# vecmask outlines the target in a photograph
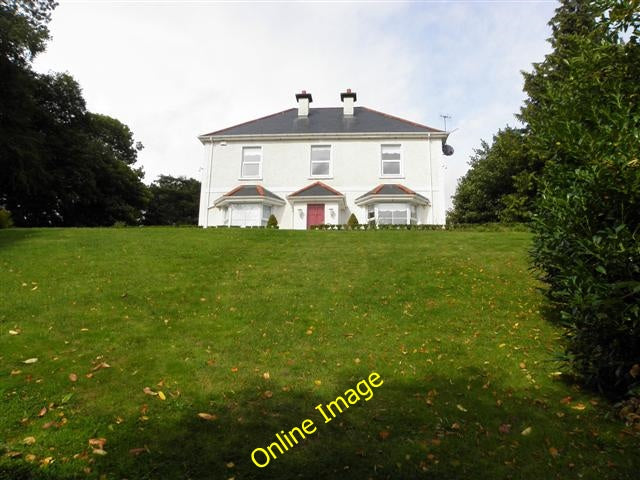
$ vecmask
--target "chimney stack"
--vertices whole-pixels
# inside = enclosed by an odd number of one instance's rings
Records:
[[[309,104],[313,101],[310,93],[308,93],[303,89],[302,92],[295,95],[298,105],[298,117],[308,117],[309,111]]]
[[[341,101],[343,102],[343,112],[344,116],[354,116],[354,104],[357,99],[356,93],[351,91],[351,89],[347,89],[347,91],[340,94]]]

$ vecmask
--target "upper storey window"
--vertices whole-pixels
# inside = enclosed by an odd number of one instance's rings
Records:
[[[262,177],[262,147],[243,147],[242,152],[241,179],[258,179]]]
[[[331,145],[315,145],[311,147],[311,154],[310,167],[311,177],[331,177]]]
[[[381,147],[381,177],[402,177],[402,169],[401,146],[400,144],[383,144]]]

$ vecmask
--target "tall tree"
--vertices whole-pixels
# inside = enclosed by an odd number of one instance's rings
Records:
[[[148,225],[197,225],[200,189],[200,182],[191,178],[162,175],[148,187],[152,196],[145,216],[144,223]]]
[[[456,192],[453,198],[453,209],[448,212],[448,221],[452,223],[471,223],[528,221],[535,196],[536,175],[541,166],[528,154],[526,130],[506,127],[494,135],[491,146],[484,140],[471,158],[469,171],[459,180]]]
[[[148,193],[142,181],[143,171],[134,167],[139,149],[135,147],[132,134],[128,127],[115,119],[88,112],[80,87],[69,74],[37,74],[31,70],[31,59],[42,51],[49,36],[47,25],[56,2],[40,0],[28,2],[4,1],[0,5],[0,98],[0,204],[12,212],[15,223],[21,226],[78,225],[110,225],[117,221],[137,223],[148,200]]]
[[[529,97],[520,113],[530,130],[531,152],[545,164],[541,182],[541,194],[533,224],[535,236],[533,254],[534,263],[549,286],[548,295],[558,308],[566,327],[567,359],[589,384],[618,394],[640,386],[639,379],[630,368],[640,362],[640,185],[640,45],[639,40],[640,10],[638,1],[601,0],[595,1],[563,0],[551,22],[553,51],[525,77],[525,90]]]

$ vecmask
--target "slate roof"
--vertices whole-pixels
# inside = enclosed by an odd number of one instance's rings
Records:
[[[356,201],[365,197],[370,196],[381,196],[385,195],[396,196],[408,195],[415,196],[424,200],[428,202],[429,200],[425,197],[406,187],[400,184],[381,184],[376,187],[370,191],[362,195],[356,199]]]
[[[318,181],[303,188],[289,195],[289,197],[322,196],[343,196],[343,194],[322,182]]]
[[[261,135],[323,133],[423,133],[427,132],[446,133],[444,131],[387,114],[365,107],[354,107],[354,116],[344,117],[342,107],[332,107],[328,108],[310,108],[308,117],[299,117],[297,107],[234,126],[205,134],[204,136],[222,135],[226,136],[243,135]]]
[[[282,198],[276,195],[272,192],[259,185],[240,185],[234,189],[224,195],[223,197],[261,197],[270,198],[282,201],[284,201]]]

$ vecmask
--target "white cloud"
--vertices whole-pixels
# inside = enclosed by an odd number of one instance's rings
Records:
[[[543,56],[547,33],[545,25],[553,6],[546,4],[417,4],[373,3],[335,4],[159,2],[61,2],[50,25],[53,39],[47,52],[36,60],[37,70],[68,71],[80,82],[90,110],[114,116],[129,125],[146,147],[140,155],[149,182],[161,173],[198,177],[203,155],[196,135],[295,106],[293,94],[303,88],[313,93],[315,106],[338,106],[340,92],[349,86],[357,91],[359,104],[441,127],[440,112],[451,113],[458,130],[451,138],[457,154],[447,159],[448,191],[452,193],[458,176],[463,173],[472,147],[512,119],[522,99],[520,71]]]

